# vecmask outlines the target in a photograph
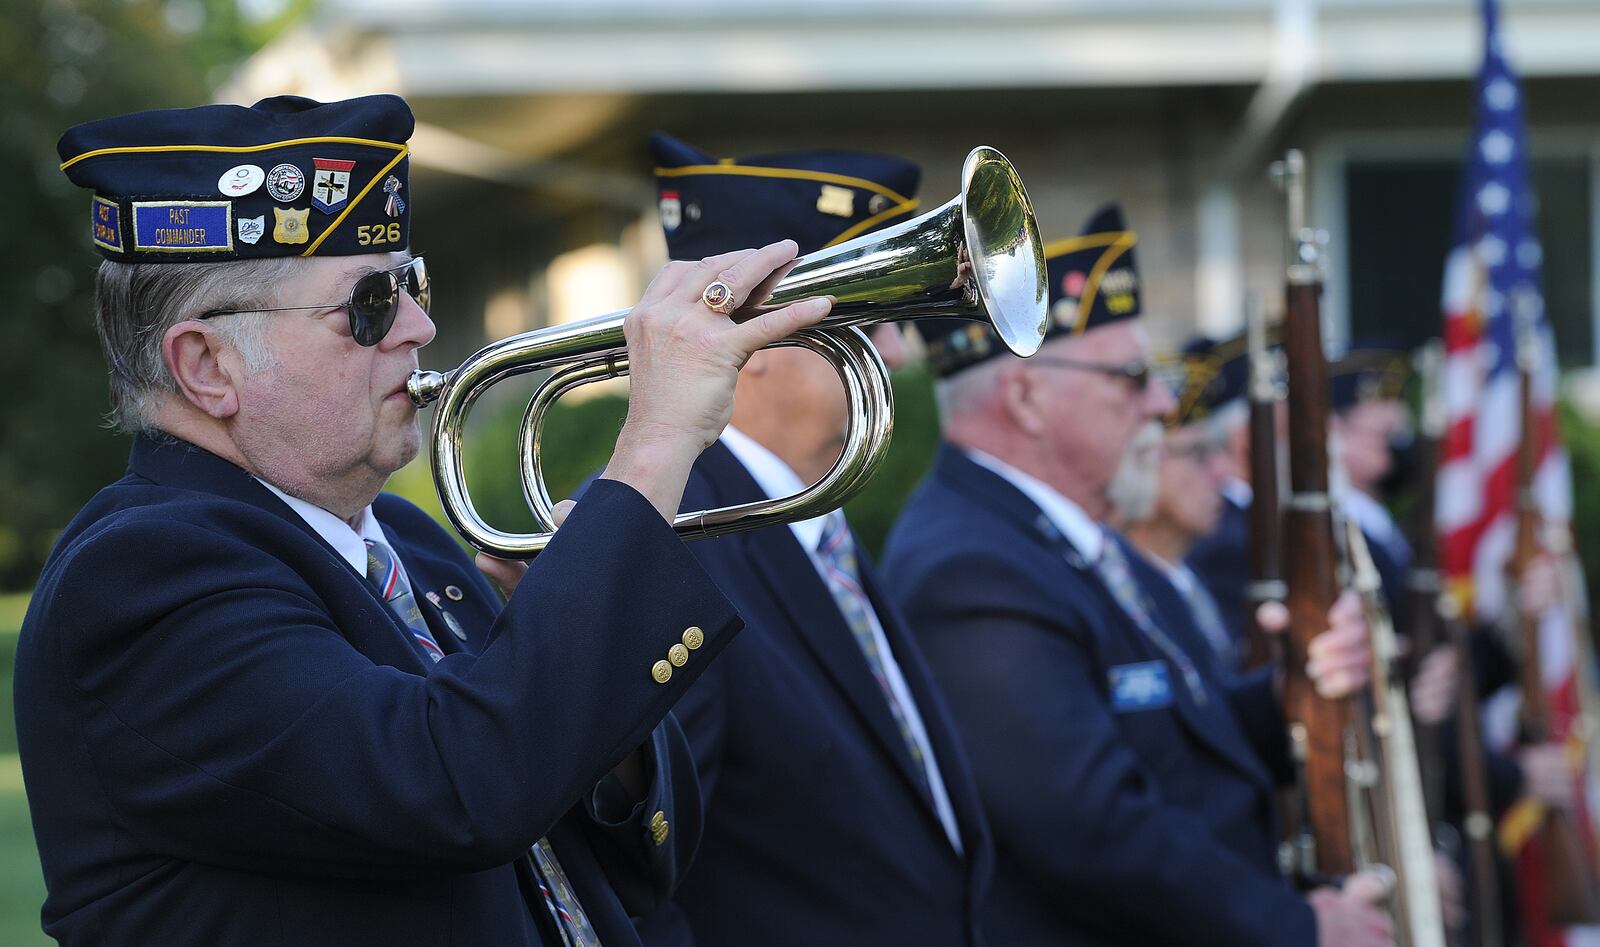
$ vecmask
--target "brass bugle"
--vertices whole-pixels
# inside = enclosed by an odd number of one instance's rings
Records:
[[[810,297],[832,296],[836,303],[821,323],[776,344],[806,347],[831,362],[845,388],[849,417],[841,454],[826,474],[805,490],[787,497],[679,514],[672,525],[684,538],[702,538],[807,519],[835,510],[863,487],[884,457],[892,429],[892,398],[887,369],[859,326],[935,316],[986,321],[1012,353],[1028,357],[1041,346],[1048,323],[1047,277],[1043,249],[1031,202],[1012,164],[995,148],[978,147],[965,158],[961,192],[944,205],[914,219],[796,259],[765,282],[731,318],[741,321]],[[418,408],[437,401],[431,436],[433,472],[442,506],[454,527],[475,548],[502,558],[528,559],[538,554],[551,540],[556,525],[540,462],[540,437],[546,412],[562,394],[580,385],[628,374],[623,311],[530,331],[488,344],[450,373],[414,371],[406,387]],[[545,369],[553,370],[534,393],[523,419],[519,443],[523,492],[541,532],[522,534],[502,531],[487,524],[472,505],[463,470],[463,431],[470,408],[487,389],[506,378]]]

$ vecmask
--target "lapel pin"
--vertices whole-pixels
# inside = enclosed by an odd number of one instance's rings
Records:
[[[445,596],[453,601],[461,601],[464,596],[462,589],[455,585],[448,585],[445,589]]]

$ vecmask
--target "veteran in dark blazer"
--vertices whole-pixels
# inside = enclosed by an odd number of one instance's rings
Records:
[[[670,906],[640,927],[650,944],[747,945],[969,945],[978,943],[977,917],[990,869],[991,846],[965,753],[919,648],[883,589],[841,510],[817,519],[691,544],[691,551],[744,617],[748,628],[674,707],[688,735],[701,782],[705,829],[696,858]],[[763,155],[721,162],[680,142],[658,135],[653,142],[668,246],[675,258],[695,258],[743,244],[790,236],[808,251],[911,216],[919,170],[897,158],[835,151]],[[822,359],[798,349],[757,352],[740,374],[731,425],[696,465],[683,499],[685,508],[705,509],[793,494],[825,472],[839,452],[846,414],[837,375]],[[899,337],[890,326],[879,347],[893,362]]]
[[[1197,335],[1184,344],[1179,355],[1187,394],[1178,394],[1180,413],[1202,412],[1222,447],[1221,459],[1228,469],[1220,484],[1222,504],[1214,529],[1194,541],[1183,563],[1197,576],[1215,603],[1224,625],[1242,642],[1249,608],[1249,511],[1254,495],[1249,479],[1251,451],[1247,391],[1250,357],[1244,332],[1219,340]],[[1287,419],[1281,398],[1276,409],[1280,444]],[[1277,350],[1276,326],[1267,333],[1271,349]]]
[[[1217,360],[1210,356],[1186,352],[1174,361],[1176,406],[1164,417],[1152,501],[1147,509],[1119,518],[1119,528],[1159,577],[1159,590],[1171,593],[1181,603],[1184,622],[1193,626],[1199,639],[1224,673],[1232,676],[1241,670],[1246,645],[1241,624],[1231,624],[1207,586],[1185,560],[1196,541],[1214,532],[1227,505],[1222,488],[1233,469],[1225,451],[1225,414],[1218,414],[1233,402],[1217,376]]]
[[[1270,682],[1258,678],[1231,687],[1219,677],[1196,633],[1171,619],[1173,604],[1148,594],[1149,566],[1101,521],[1109,514],[1114,476],[1150,476],[1149,459],[1127,454],[1138,430],[1169,411],[1172,395],[1150,379],[1132,252],[1136,240],[1114,207],[1095,214],[1081,236],[1049,247],[1054,329],[1038,355],[1023,362],[957,326],[928,332],[929,358],[938,373],[946,445],[898,520],[885,553],[885,582],[906,613],[963,734],[995,840],[997,869],[985,915],[985,933],[992,944],[1378,945],[1388,943],[1388,920],[1370,904],[1327,888],[1303,898],[1277,870],[1271,803],[1283,732]],[[1331,693],[1346,693],[1365,682],[1365,628],[1348,598],[1315,652],[1312,674]]]
[[[702,299],[711,284],[738,300],[795,253],[792,242],[665,269],[633,311],[634,399],[611,463],[534,566],[480,560],[511,595],[507,603],[445,532],[412,505],[380,492],[388,476],[419,452],[420,430],[405,384],[433,330],[424,262],[408,253],[411,199],[406,172],[411,110],[395,96],[323,104],[296,97],[123,116],[71,129],[59,146],[68,177],[91,190],[91,238],[103,255],[96,302],[117,421],[136,435],[126,476],[97,494],[65,530],[38,583],[19,641],[14,681],[20,757],[48,893],[41,915],[46,934],[71,945],[637,945],[631,918],[660,905],[680,876],[699,835],[698,783],[687,743],[667,712],[741,626],[738,614],[668,526],[695,456],[721,432],[739,363],[756,349],[823,315],[826,303],[799,303],[766,325],[736,326]]]

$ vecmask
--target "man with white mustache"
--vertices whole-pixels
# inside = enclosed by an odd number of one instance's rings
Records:
[[[1127,448],[1141,431],[1174,406],[1171,391],[1151,381],[1149,343],[1139,320],[1139,288],[1132,250],[1137,238],[1113,206],[1094,214],[1081,236],[1047,246],[1053,323],[1039,354],[1025,361],[1005,354],[984,329],[918,323],[940,381],[938,393],[945,441],[931,474],[908,501],[884,551],[883,575],[921,642],[966,745],[995,843],[996,870],[984,921],[988,943],[1106,945],[1383,945],[1391,942],[1389,920],[1373,904],[1367,878],[1301,895],[1278,871],[1272,810],[1276,776],[1286,773],[1283,726],[1272,681],[1265,675],[1237,688],[1204,655],[1202,643],[1178,632],[1166,609],[1144,590],[1159,578],[1131,545],[1105,525],[1149,462]],[[1370,655],[1358,604],[1348,596],[1329,613],[1329,628],[1312,645],[1309,673],[1328,696],[1348,695],[1365,683]],[[1116,485],[1118,471],[1131,467],[1131,483]]]

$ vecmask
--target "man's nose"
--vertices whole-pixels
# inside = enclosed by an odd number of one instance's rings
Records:
[[[420,347],[429,343],[436,336],[436,327],[430,316],[407,292],[400,293],[399,307],[394,323],[381,344],[387,349],[403,344],[409,344]]]

